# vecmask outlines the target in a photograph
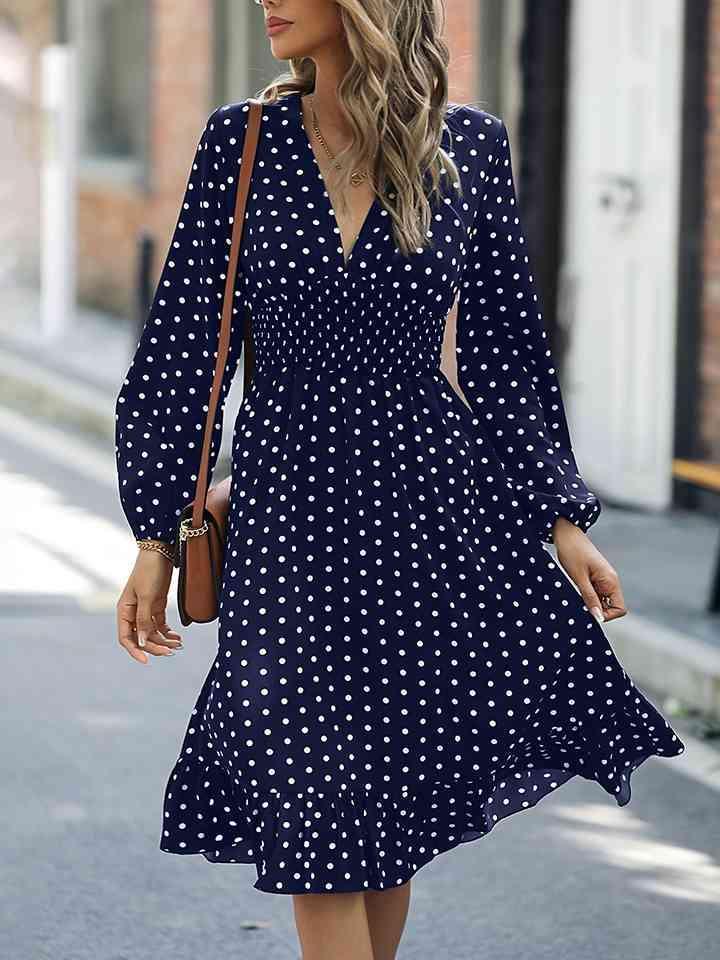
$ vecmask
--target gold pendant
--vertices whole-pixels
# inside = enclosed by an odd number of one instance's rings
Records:
[[[336,170],[341,171],[344,167],[331,152],[319,127],[314,109],[313,98],[309,98],[312,117],[313,128],[316,136],[320,141],[325,150],[326,154]],[[369,173],[367,169],[353,171],[351,175],[351,182],[354,187],[368,179]]]

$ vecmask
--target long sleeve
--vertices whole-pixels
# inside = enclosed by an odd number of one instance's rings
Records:
[[[488,434],[514,490],[541,541],[553,543],[552,526],[560,515],[586,531],[599,517],[602,503],[581,478],[573,451],[563,401],[529,259],[516,196],[508,134],[504,122],[495,117],[488,140],[497,135],[489,160],[485,182],[478,185],[479,199],[470,233],[470,246],[461,277],[457,324],[458,381],[474,412]]]
[[[120,501],[135,538],[152,537],[172,542],[181,509],[193,499],[202,448],[203,433],[216,361],[239,166],[248,111],[238,104],[216,109],[208,119],[199,140],[164,266],[139,342],[115,401],[115,449]],[[242,272],[239,268],[236,281],[231,340],[214,425],[210,455],[210,472],[215,467],[220,447],[225,400],[242,351],[242,329]]]

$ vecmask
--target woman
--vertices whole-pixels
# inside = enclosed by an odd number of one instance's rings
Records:
[[[618,575],[586,535],[602,506],[578,473],[518,213],[508,136],[503,120],[474,106],[448,104],[442,5],[432,0],[263,0],[274,56],[290,62],[292,72],[267,88],[238,268],[236,323],[222,390],[227,391],[241,355],[245,309],[251,322],[256,367],[233,430],[231,502],[216,655],[198,698],[164,798],[161,850],[257,866],[257,890],[292,895],[304,960],[387,960],[394,957],[408,910],[411,876],[438,854],[487,834],[499,820],[531,806],[576,775],[595,780],[622,806],[630,800],[630,773],[650,755],[677,756],[684,745],[618,663],[600,624],[626,613]],[[137,661],[170,655],[181,643],[165,616],[175,529],[181,509],[192,498],[217,344],[239,166],[249,106],[243,101],[215,109],[201,135],[179,218],[152,308],[117,401],[117,457],[122,504],[142,550],[118,605],[119,641]],[[211,463],[216,463],[223,412],[218,412]],[[559,564],[542,544],[555,543]]]

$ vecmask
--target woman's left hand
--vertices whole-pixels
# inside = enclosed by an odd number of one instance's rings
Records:
[[[558,559],[569,576],[578,588],[587,607],[600,623],[624,616],[627,612],[618,573],[592,542],[585,532],[563,517],[559,517],[553,528],[553,537],[557,552]]]

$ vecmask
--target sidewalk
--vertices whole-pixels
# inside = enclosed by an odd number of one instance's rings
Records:
[[[720,529],[720,519],[676,509],[658,513],[611,505],[598,490],[605,507],[589,536],[620,573],[629,615],[607,625],[608,638],[628,671],[637,682],[720,720],[720,616],[705,612]],[[79,309],[73,335],[48,344],[39,333],[37,293],[25,290],[0,291],[0,403],[75,433],[106,450],[114,443],[114,400],[136,345],[135,333],[123,322],[94,311]],[[219,472],[225,472],[232,427],[242,394],[241,373],[232,385],[226,409]]]
[[[42,335],[39,324],[39,297],[35,291],[15,288],[0,290],[0,403],[68,427],[76,428],[104,444],[114,436],[114,414],[112,394],[117,393],[134,348],[132,333],[122,321],[91,310],[79,310],[72,334],[49,341]]]
[[[50,341],[42,333],[39,322],[40,310],[38,292],[28,289],[2,288],[0,294],[0,403],[78,434],[106,449],[109,442],[114,448],[115,400],[135,349],[138,336],[126,320],[86,308],[78,309],[72,334]],[[226,402],[225,427],[233,423],[242,397],[242,373],[234,381]],[[224,429],[219,463],[220,467],[229,454],[231,431]]]

